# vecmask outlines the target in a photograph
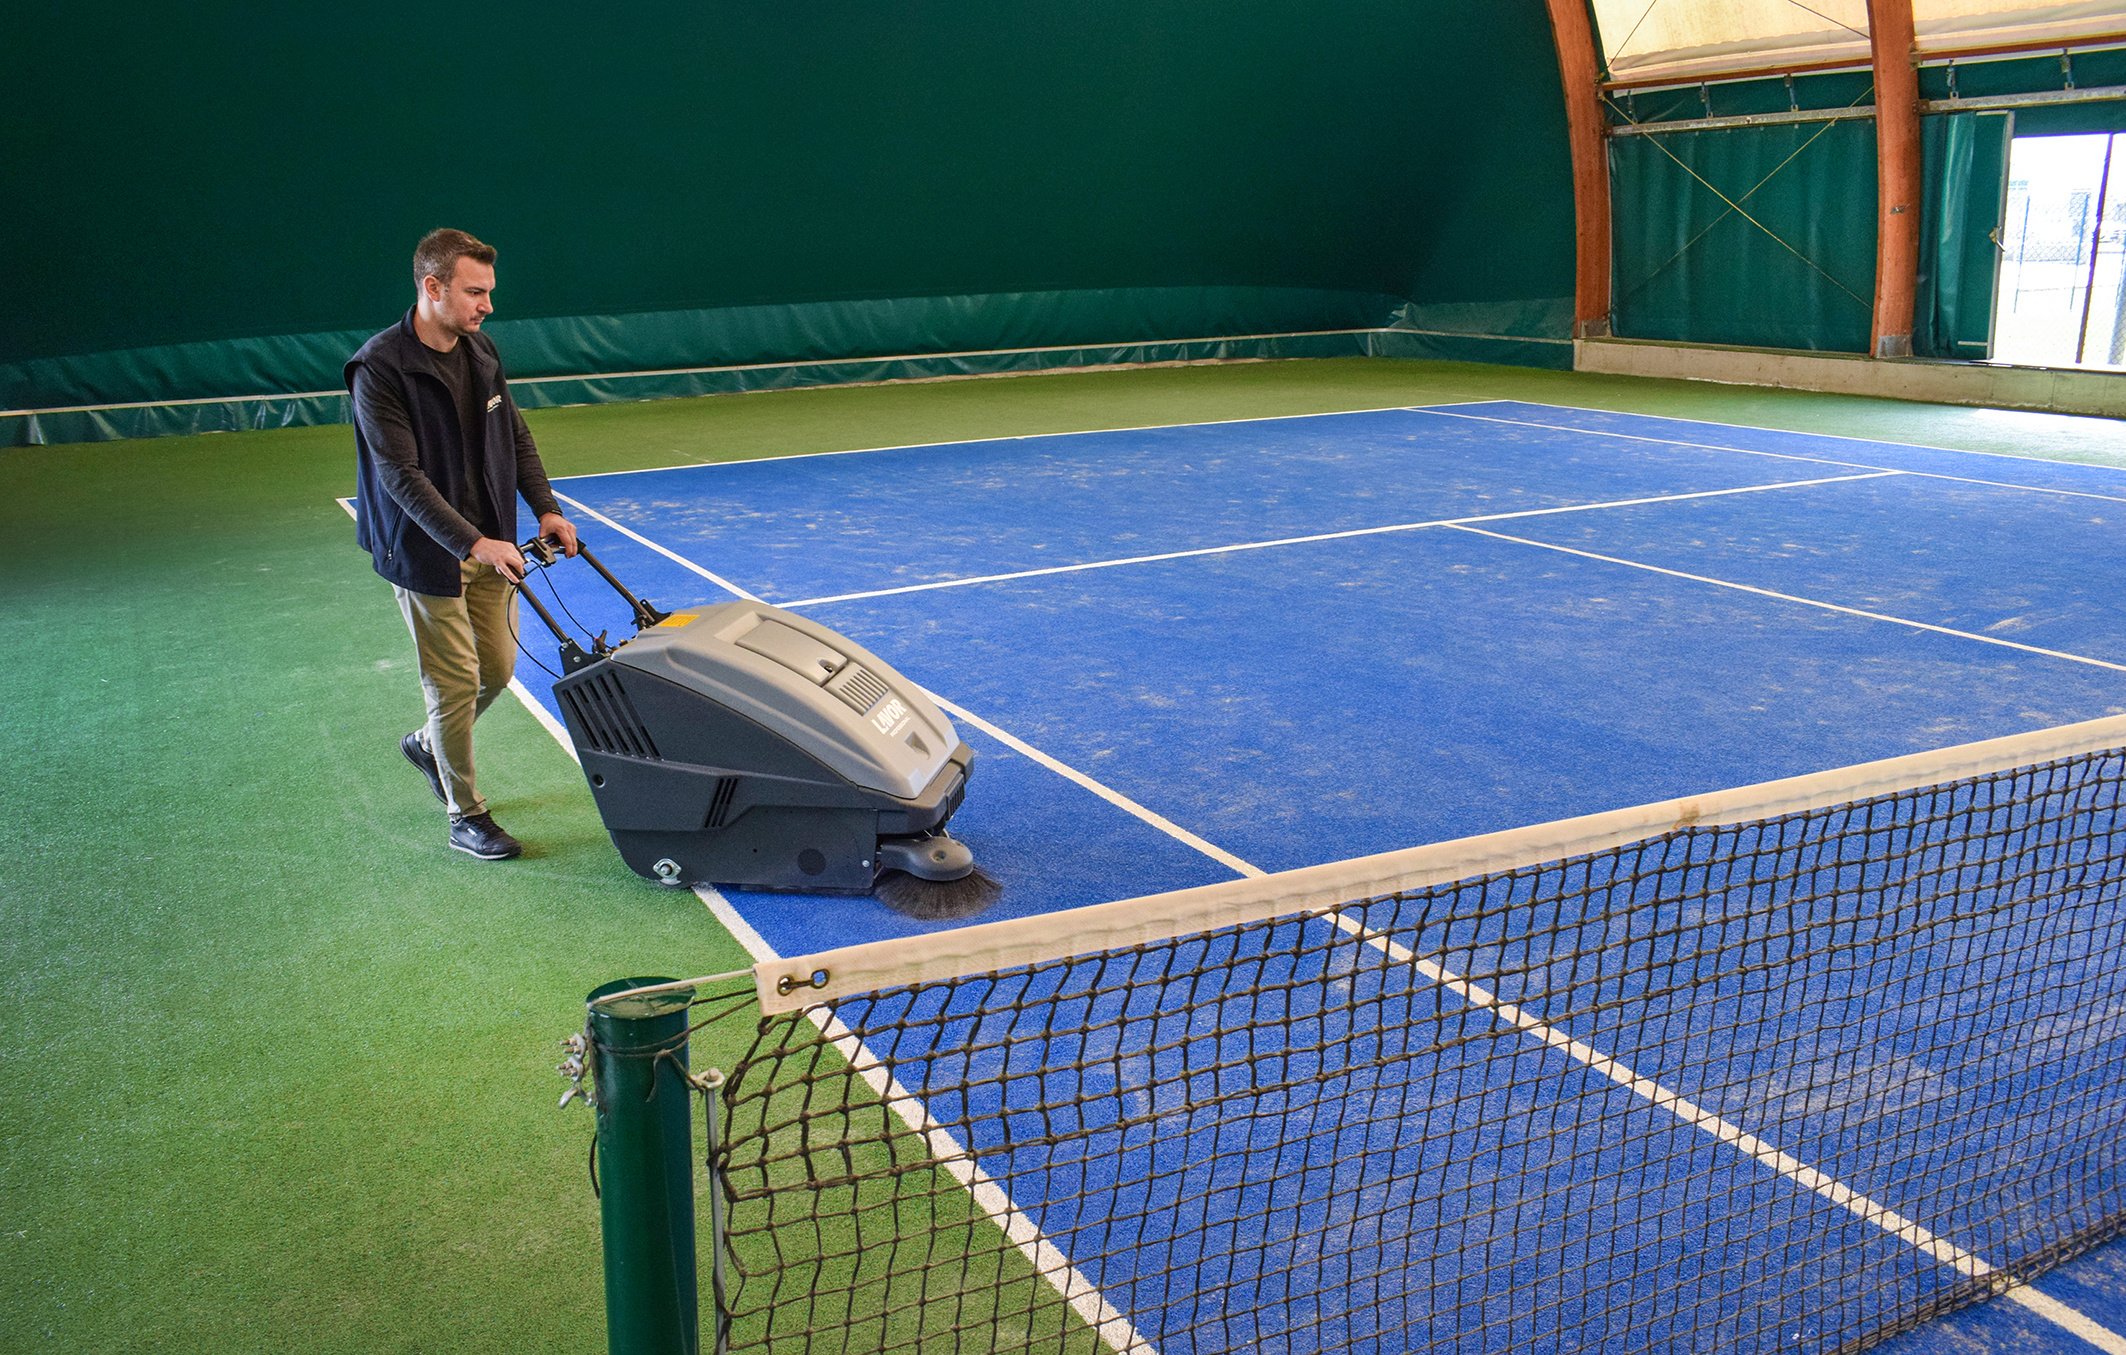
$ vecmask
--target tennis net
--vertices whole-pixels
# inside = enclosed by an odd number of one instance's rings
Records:
[[[732,1349],[835,1351],[1615,1351],[1855,1349],[2028,1278],[2126,1227],[2126,833],[2119,828],[2126,721],[2111,720],[1324,867],[760,966],[757,1041],[725,1087],[719,1168],[733,1278],[723,1317]]]

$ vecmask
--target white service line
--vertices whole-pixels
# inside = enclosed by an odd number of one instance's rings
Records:
[[[1558,432],[1649,443],[1658,445],[1864,469],[1897,469],[1827,457],[1688,441],[1683,439],[1544,423],[1501,416],[1451,412],[1445,407],[1419,407],[1414,412]],[[1906,469],[1897,472],[1926,479],[2045,494],[2126,503],[2126,495],[2114,495]],[[1911,444],[1881,444],[1952,453],[1955,449],[1929,448]],[[1973,452],[1964,454],[1999,456],[2028,463],[2039,459],[2007,457],[2000,453]],[[2089,463],[2038,461],[2042,464],[2084,465]],[[2120,468],[2097,465],[2098,469],[2115,470]],[[1829,437],[1837,435],[1796,434]]]
[[[2025,644],[2001,638],[1781,592],[1732,581],[1699,575],[1642,562],[1475,527],[1451,524],[1455,529],[1507,542],[1538,548],[1828,611],[1934,633],[2119,672],[2126,672],[2126,664]]]
[[[1502,521],[1816,486],[1902,475],[1904,471],[1874,470],[1848,475],[1543,508],[1482,515],[1411,522],[1053,566],[804,599],[781,605],[797,608],[1125,566],[1266,549],[1485,522]]]

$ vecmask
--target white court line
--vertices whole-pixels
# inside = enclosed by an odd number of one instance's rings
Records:
[[[1396,533],[1481,522],[1500,521],[1814,486],[1902,475],[1900,471],[1878,470],[1850,475],[1544,508],[1446,519],[1428,520],[1054,566],[811,598],[780,604],[791,608],[820,605],[1100,569]]]
[[[823,1011],[811,1014],[815,1023],[902,1123],[925,1140],[930,1152],[1002,1230],[1038,1274],[1117,1352],[1157,1352],[1043,1233],[976,1161],[839,1021]],[[1428,961],[1417,964],[1429,979],[1576,1060],[1788,1177],[1967,1275],[1988,1276],[1998,1273],[1984,1261],[1701,1109],[1689,1101],[1442,968]],[[1241,874],[1258,877],[1267,873],[956,705],[934,697],[949,710],[1032,759]],[[2126,1355],[2126,1339],[2029,1285],[2016,1285],[2002,1294],[2110,1355]],[[715,918],[759,962],[781,958],[712,885],[694,889]],[[574,762],[578,759],[567,733],[514,677],[509,688]],[[1334,913],[1335,924],[1402,963],[1414,962],[1411,951]],[[716,582],[714,575],[601,517],[608,524]],[[338,500],[351,517],[352,503]]]
[[[2035,1314],[2063,1328],[2068,1332],[2109,1355],[2126,1355],[2126,1337],[2103,1326],[2079,1311],[2027,1284],[2018,1284],[2004,1291],[2002,1296],[2021,1305]]]
[[[1266,872],[1182,827],[1131,798],[1058,760],[935,693],[926,693],[944,709],[1050,770],[1166,834],[1244,876],[1261,877]]]
[[[556,498],[576,508],[587,516],[616,531],[742,599],[759,602],[761,598],[700,565],[570,497],[556,491]]]
[[[1998,1273],[1994,1267],[1906,1218],[1778,1150],[1637,1072],[1532,1016],[1432,961],[1418,961],[1417,956],[1380,934],[1370,934],[1341,915],[1334,915],[1338,925],[1404,964],[1413,964],[1433,981],[1502,1022],[1548,1045],[1684,1121],[1839,1206],[1963,1274],[1981,1279]],[[1004,1231],[1041,1277],[1060,1291],[1075,1311],[1119,1351],[1150,1351],[1150,1346],[1073,1265],[977,1163],[969,1152],[929,1116],[929,1110],[884,1070],[884,1065],[834,1019],[820,1012],[814,1019],[892,1112],[930,1145],[932,1154]],[[1186,830],[1151,810],[1036,749],[959,706],[939,700],[948,710],[1068,779],[1236,871],[1257,876],[1264,871]],[[2026,651],[2124,670],[2123,666],[1971,634],[1788,596],[1770,591],[1638,564],[1483,530],[1464,523],[1559,513],[1560,507],[1547,510],[1437,523],[1486,536],[1571,553],[1728,587],[1867,617],[1979,640]],[[2005,1290],[2005,1296],[2112,1355],[2126,1355],[2126,1339],[2043,1293],[2020,1286]],[[719,920],[758,959],[774,958],[774,952],[716,890],[696,889]],[[727,590],[750,599],[750,594],[668,549],[571,499],[586,514]],[[522,684],[511,681],[519,699],[574,758],[570,741]],[[1836,476],[1840,479],[1872,479],[1876,476]],[[1736,491],[1710,491],[1714,494],[1732,494]]]
[[[1788,434],[1798,436],[1957,454],[1992,457],[2014,461],[2082,466],[2111,471],[2126,471],[2126,466],[2097,462],[2066,461],[2050,457],[2033,457],[1982,449],[1956,448],[1906,442],[1898,440],[1792,429],[1775,429],[1716,420],[1700,419],[1668,414],[1650,414],[1632,411],[1560,405],[1537,401],[1509,401],[1491,400],[1452,402],[1461,405],[1512,403],[1540,409],[1566,410],[1633,418],[1659,419],[1702,426]],[[2054,417],[2097,418],[2102,416],[2055,415]],[[2008,411],[2019,416],[2034,411]],[[1583,429],[1568,429],[1567,431],[1598,431]],[[1974,412],[1968,406],[1963,412]]]
[[[931,1116],[926,1105],[888,1072],[886,1064],[826,1008],[810,1010],[806,1015],[890,1112],[909,1130],[922,1139],[932,1159],[960,1185],[1022,1255],[1039,1278],[1056,1289],[1074,1311],[1115,1351],[1157,1355],[1156,1349],[1043,1232],[955,1136]],[[692,890],[714,917],[758,963],[782,958],[713,884],[699,884]]]
[[[1357,409],[1302,412],[1166,424],[1094,428],[959,438],[936,441],[782,454],[767,452],[754,455],[561,477],[554,484],[581,480],[606,479],[659,472],[746,466],[762,463],[796,462],[822,458],[908,450],[921,450],[985,443],[1015,442],[1133,432],[1168,431],[1193,428],[1397,412],[1422,412],[1490,401],[1459,401],[1430,406],[1405,405]]]
[[[924,1140],[932,1160],[971,1193],[978,1208],[997,1224],[1043,1280],[1056,1290],[1114,1351],[1157,1355],[1156,1349],[1045,1234],[956,1138],[932,1117],[924,1103],[908,1091],[864,1045],[825,1007],[807,1013],[892,1114]]]
[[[1828,457],[1688,441],[1683,439],[1543,423],[1488,415],[1452,412],[1443,407],[1412,409],[1417,413],[1435,413],[1439,416],[1667,446],[1864,469],[1893,470],[1914,477],[2034,493],[2093,499],[2108,502],[2126,502],[2126,496],[1991,480],[1935,472],[1883,467]],[[2008,457],[2024,463],[2063,465],[2082,465],[2094,463],[2062,462],[2048,459]],[[1928,448],[1910,444],[1882,444],[1955,454],[1956,449]],[[1968,453],[1972,455],[2006,456],[1998,453]],[[2097,466],[2100,470],[2121,468]]]
[[[1722,579],[1699,575],[1646,563],[1469,526],[1454,525],[1454,529],[1509,542],[1548,550],[1833,612],[2001,647],[2125,673],[2126,664],[2117,663],[1897,616],[1841,605]]]

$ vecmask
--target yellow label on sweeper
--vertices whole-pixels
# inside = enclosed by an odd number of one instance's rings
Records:
[[[658,628],[671,627],[681,627],[691,623],[698,618],[699,614],[687,612],[678,612],[668,616],[658,624]]]

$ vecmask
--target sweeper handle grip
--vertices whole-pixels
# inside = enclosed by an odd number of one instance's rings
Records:
[[[667,619],[669,613],[658,609],[634,595],[597,557],[590,549],[579,541],[576,554],[588,563],[629,604],[637,631],[654,626]],[[521,548],[527,557],[534,559],[543,567],[550,567],[557,557],[556,543],[544,536],[531,538]],[[558,636],[563,634],[545,609],[534,600],[533,605]]]

